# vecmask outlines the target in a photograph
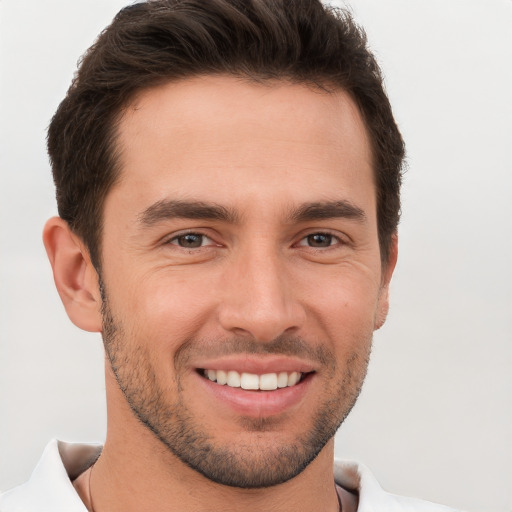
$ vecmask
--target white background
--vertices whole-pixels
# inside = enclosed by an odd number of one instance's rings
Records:
[[[370,42],[382,66],[395,114],[407,143],[409,167],[404,183],[400,257],[392,290],[392,307],[387,325],[377,334],[369,375],[359,402],[338,435],[336,455],[367,463],[387,490],[449,504],[470,511],[510,512],[512,508],[512,4],[511,0],[353,0],[352,8],[357,20],[366,28]],[[0,318],[0,489],[25,481],[49,438],[98,442],[104,438],[105,414],[101,340],[99,336],[80,332],[68,321],[54,288],[40,235],[45,218],[56,213],[53,186],[45,150],[45,129],[70,83],[77,59],[126,1],[122,0],[0,0],[1,29]]]

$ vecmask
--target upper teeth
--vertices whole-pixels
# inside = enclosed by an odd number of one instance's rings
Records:
[[[274,390],[278,388],[282,388],[295,385],[300,381],[302,374],[299,372],[291,372],[269,373],[261,375],[246,373],[240,373],[232,370],[228,371],[208,369],[204,371],[205,376],[210,380],[221,385],[227,385],[235,388],[240,387],[247,390]]]

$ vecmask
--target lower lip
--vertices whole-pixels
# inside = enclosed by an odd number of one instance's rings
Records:
[[[271,391],[251,391],[240,388],[235,388],[225,385],[220,385],[196,374],[198,378],[208,394],[218,403],[227,405],[232,411],[240,415],[254,418],[272,416],[286,412],[300,404],[308,390],[314,377],[314,374],[309,374],[301,381],[296,385]]]

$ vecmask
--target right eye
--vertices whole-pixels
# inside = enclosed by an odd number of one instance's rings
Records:
[[[196,233],[190,232],[173,237],[168,243],[174,245],[187,249],[194,249],[202,247],[209,245],[215,245],[215,243],[209,238],[207,236],[200,233]]]

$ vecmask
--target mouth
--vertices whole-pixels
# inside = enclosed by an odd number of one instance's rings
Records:
[[[296,386],[314,372],[300,372],[296,371],[288,372],[285,371],[272,373],[259,374],[244,372],[240,372],[233,370],[198,369],[199,375],[221,386],[226,386],[232,388],[239,388],[250,391],[272,391]]]
[[[270,356],[262,357],[247,355],[233,355],[207,361],[197,361],[197,365],[193,370],[197,383],[204,392],[197,395],[201,400],[205,400],[205,405],[215,416],[233,418],[232,414],[249,418],[278,417],[284,418],[299,410],[306,400],[314,400],[319,385],[315,384],[318,369],[310,361],[284,356]]]

